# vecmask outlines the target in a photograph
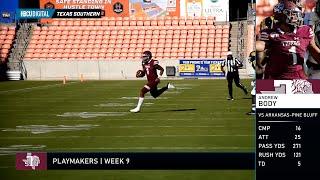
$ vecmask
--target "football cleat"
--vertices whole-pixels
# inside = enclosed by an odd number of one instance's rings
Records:
[[[173,84],[169,83],[167,85],[168,89],[174,89],[175,87]]]
[[[136,108],[130,110],[130,112],[136,113],[141,111],[140,110],[137,106]]]
[[[227,100],[229,100],[233,101],[235,99],[232,97],[228,97]]]

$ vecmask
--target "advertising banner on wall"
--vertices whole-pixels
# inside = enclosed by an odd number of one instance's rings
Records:
[[[180,14],[180,0],[129,0],[130,2],[130,16],[139,17],[144,17],[155,18],[161,16],[179,16]]]
[[[0,1],[0,23],[10,23],[14,22],[15,18],[15,12],[19,7],[19,1],[17,0],[13,0],[9,1]]]
[[[40,0],[40,8],[62,9],[99,9],[103,10],[104,14],[104,16],[111,17],[115,17],[120,16],[122,17],[129,16],[129,1],[127,0]]]
[[[214,59],[210,60],[180,60],[179,66],[179,70],[180,76],[185,77],[223,77],[224,75],[221,69],[221,63],[224,61],[221,59]]]
[[[198,17],[202,16],[207,17],[211,16],[216,17],[216,21],[229,21],[229,0],[180,0],[180,15],[183,16]]]

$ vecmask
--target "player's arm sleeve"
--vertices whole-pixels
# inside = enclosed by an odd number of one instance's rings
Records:
[[[160,74],[159,72],[160,75],[161,77],[164,71],[163,67],[159,65],[159,63],[156,59],[154,62],[154,67],[159,70],[160,70]]]
[[[222,69],[226,64],[226,58],[221,64]]]
[[[269,41],[270,40],[269,35],[270,34],[266,31],[261,31],[257,38],[259,41]]]
[[[310,43],[308,47],[308,49],[310,53],[314,59],[315,60],[319,63],[320,63],[320,50],[318,46],[317,46],[315,42],[315,38],[319,38],[318,37],[320,33],[320,28],[318,32],[317,30],[317,27],[315,28],[316,34],[318,36],[315,36],[313,31],[312,28],[310,28],[308,29],[309,33]]]
[[[226,64],[226,58],[221,64],[221,70],[224,74],[225,73],[225,69],[224,68]]]
[[[310,45],[309,44],[308,49],[313,58],[319,63],[320,63],[320,51],[319,46],[318,48],[316,44],[314,40],[315,39],[311,40]]]
[[[263,41],[256,41],[256,54],[257,52],[256,56],[257,60],[256,58],[256,64],[257,68],[263,68],[263,66],[266,62],[265,63],[266,59],[266,43]]]
[[[238,67],[242,67],[243,65],[243,63],[236,58],[235,59],[236,63]]]
[[[142,65],[142,69],[141,70],[146,73],[146,70],[143,64]]]
[[[308,27],[308,30],[309,38],[313,39],[315,35],[315,34],[312,28],[310,27]],[[319,27],[320,26],[316,27],[315,32],[319,33],[320,30]]]

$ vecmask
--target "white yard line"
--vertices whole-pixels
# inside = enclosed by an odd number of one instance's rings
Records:
[[[136,147],[83,147],[65,148],[61,147],[57,148],[50,148],[39,150],[37,151],[44,151],[48,152],[53,151],[60,151],[58,152],[65,151],[71,151],[75,150],[79,151],[88,150],[94,151],[101,150],[181,150],[229,150],[252,150],[255,148],[251,147],[232,146],[228,146],[222,147],[223,146],[209,147],[198,147],[200,146],[195,147],[185,146],[187,147],[180,146],[174,147],[170,146],[166,147],[158,146],[160,147],[148,147],[144,146],[138,147],[134,146]],[[0,154],[0,156],[15,155],[17,151],[18,152],[21,150],[11,150],[13,151],[4,152]],[[0,166],[0,169],[13,168],[15,167],[13,166]],[[27,150],[22,150],[25,151],[29,151]]]
[[[53,119],[40,119],[32,120],[33,121],[38,121],[42,122],[47,121],[53,122],[51,121],[59,121],[57,122],[61,123],[61,121],[67,122],[65,121],[86,121],[84,122],[93,121],[115,121],[119,122],[120,121],[162,121],[195,121],[199,122],[200,121],[205,122],[224,121],[236,121],[243,120],[248,121],[248,119],[244,118],[243,119],[241,118],[237,119],[236,117],[232,118],[226,118],[222,117],[220,118],[210,119],[206,118],[200,119],[195,118],[193,119],[143,119],[145,118],[137,119],[128,119],[130,118],[122,119]],[[36,114],[39,115],[48,116],[48,114]],[[24,114],[27,115],[31,115],[35,116],[35,114]],[[5,128],[0,128],[1,129],[7,129]],[[30,121],[30,120],[26,120],[26,121]],[[20,120],[23,121],[25,120]]]
[[[64,149],[60,148],[51,148],[47,150],[216,150],[226,150],[233,149],[231,150],[242,149],[253,149],[253,147],[245,147],[231,146],[229,147],[105,147],[87,148],[88,147],[80,148],[68,148]]]
[[[11,168],[15,168],[15,166],[0,166],[0,169],[6,169]]]
[[[202,135],[127,135],[129,136],[123,135],[119,135],[101,136],[46,136],[32,137],[28,136],[10,137],[0,137],[0,139],[65,139],[84,138],[155,138],[182,137],[248,137],[253,136],[255,135],[243,134],[223,134],[209,135],[211,134],[205,135],[206,134]]]
[[[203,128],[216,127],[221,128],[226,126],[217,126],[219,125],[215,126],[133,126],[129,125],[127,126],[117,126],[105,127],[108,128]]]
[[[70,83],[66,83],[65,85],[61,83],[55,84],[50,85],[38,86],[27,88],[20,89],[10,90],[4,91],[0,91],[0,95],[2,93],[19,92],[22,91],[26,91],[36,89],[46,88],[50,87],[63,86],[76,83],[80,83],[78,82],[68,82]]]

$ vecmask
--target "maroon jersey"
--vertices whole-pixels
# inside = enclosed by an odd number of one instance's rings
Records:
[[[303,71],[303,64],[307,49],[314,35],[312,29],[308,26],[300,26],[295,29],[293,33],[284,33],[280,28],[274,29],[268,29],[261,31],[259,39],[266,42],[266,45],[268,60],[265,71],[266,78],[273,79],[305,79],[306,77]]]
[[[143,68],[144,72],[145,71],[147,78],[148,82],[152,82],[157,80],[158,76],[157,74],[157,70],[155,66],[156,65],[160,64],[159,63],[157,60],[153,60],[153,59],[148,62],[149,63],[142,64]]]

